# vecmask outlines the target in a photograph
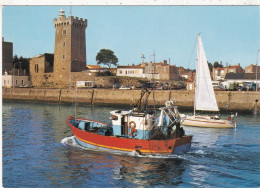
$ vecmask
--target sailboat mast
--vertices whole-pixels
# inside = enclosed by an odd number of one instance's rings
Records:
[[[196,114],[196,96],[197,92],[196,89],[198,81],[198,73],[197,75],[198,71],[198,61],[199,47],[198,39],[200,35],[201,34],[198,34],[197,41],[197,51],[196,66],[196,73],[194,85],[194,91],[195,89],[194,98],[194,117]]]
[[[198,76],[197,75],[197,70],[196,73],[194,85],[194,91],[195,89],[194,96],[194,117],[196,114],[196,89]],[[196,62],[198,65],[198,59],[197,57]]]

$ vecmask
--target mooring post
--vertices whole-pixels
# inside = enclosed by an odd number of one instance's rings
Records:
[[[254,110],[254,114],[258,114],[258,106],[257,108],[258,99],[256,99],[255,102]]]

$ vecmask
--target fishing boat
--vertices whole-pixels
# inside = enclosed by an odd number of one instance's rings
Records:
[[[236,122],[234,120],[234,115],[230,116],[226,119],[222,119],[217,115],[198,115],[197,111],[209,112],[213,112],[218,113],[219,111],[218,105],[216,99],[212,83],[209,69],[206,56],[200,35],[198,35],[197,42],[197,54],[196,77],[195,89],[194,110],[194,115],[190,116],[186,115],[182,115],[183,119],[181,123],[182,125],[199,127],[220,128],[233,128],[236,126]]]
[[[192,137],[191,135],[185,135],[185,132],[180,124],[181,119],[176,106],[174,106],[172,101],[167,101],[164,107],[159,108],[160,112],[157,117],[155,110],[150,110],[141,106],[135,106],[133,109],[125,111],[117,110],[110,111],[111,117],[111,124],[107,124],[97,121],[69,116],[66,121],[67,124],[71,129],[77,143],[81,146],[99,151],[110,152],[114,154],[145,155],[153,155],[182,154],[190,150]],[[137,102],[141,104],[141,99]]]

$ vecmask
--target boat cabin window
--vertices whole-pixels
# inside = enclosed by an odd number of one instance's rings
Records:
[[[78,128],[82,130],[89,131],[90,129],[90,122],[81,122],[80,121],[79,126]]]

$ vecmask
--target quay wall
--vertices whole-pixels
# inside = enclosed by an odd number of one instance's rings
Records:
[[[100,105],[120,105],[133,106],[137,103],[140,98],[142,90],[129,90],[107,89],[77,89],[77,93],[74,89],[49,89],[27,88],[12,88],[10,89],[2,89],[2,96],[4,101],[19,101],[30,102],[63,103],[72,103],[76,97],[79,104]],[[260,96],[260,92],[246,91],[215,91],[217,102],[221,111],[252,111],[255,109],[260,109]],[[149,105],[154,106],[152,105],[160,106],[164,105],[166,100],[172,100],[174,104],[178,106],[182,109],[188,109],[192,110],[194,101],[194,91],[184,90],[155,90],[151,92],[148,101]],[[259,102],[256,102],[257,99]]]

